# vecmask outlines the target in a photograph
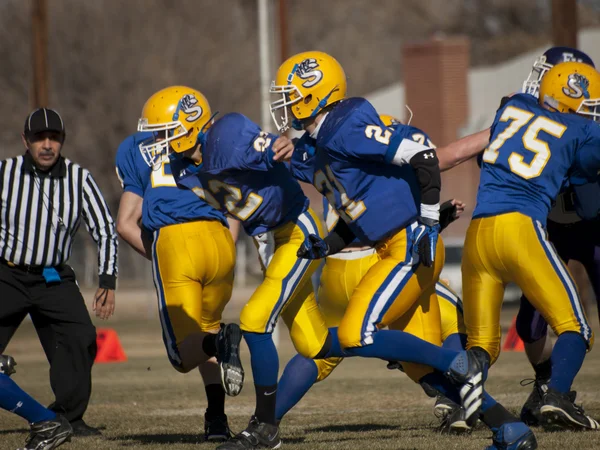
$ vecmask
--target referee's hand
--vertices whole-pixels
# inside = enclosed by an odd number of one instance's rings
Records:
[[[96,293],[94,297],[93,306],[93,311],[95,311],[96,316],[104,320],[108,319],[114,314],[115,304],[115,294],[114,290],[103,288],[99,288]]]

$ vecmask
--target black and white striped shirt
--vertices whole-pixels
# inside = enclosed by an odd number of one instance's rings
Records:
[[[98,246],[98,261],[101,287],[114,287],[117,271],[117,249],[118,243],[113,219],[98,187],[89,171],[62,156],[49,173],[42,173],[36,170],[30,155],[26,154],[9,159],[0,161],[0,258],[17,265],[25,265],[45,267],[65,264],[71,253],[73,239],[82,220]]]

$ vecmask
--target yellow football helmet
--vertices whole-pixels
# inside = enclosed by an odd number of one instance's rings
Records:
[[[277,100],[271,103],[270,108],[271,114],[278,130],[281,134],[292,126],[298,130],[303,127],[296,121],[315,116],[324,108],[346,97],[347,85],[345,72],[337,60],[328,54],[317,51],[310,51],[294,55],[284,62],[277,71],[276,79],[272,82],[270,93],[278,96]],[[291,123],[288,110],[291,110],[293,117],[298,120]]]
[[[402,121],[393,116],[384,114],[380,114],[379,117],[385,126],[389,127],[394,125],[401,124],[402,124]]]
[[[563,113],[575,113],[580,115],[589,116],[596,121],[600,121],[600,74],[590,65],[578,62],[566,62],[557,64],[548,71],[541,80],[540,86],[539,103]]]
[[[140,151],[147,164],[152,167],[168,156],[170,149],[177,153],[184,152],[196,146],[203,135],[212,123],[211,109],[208,102],[202,93],[194,89],[183,86],[171,86],[158,91],[149,98],[143,107],[142,116],[138,122],[138,132],[154,132],[154,139],[149,143],[140,143]]]

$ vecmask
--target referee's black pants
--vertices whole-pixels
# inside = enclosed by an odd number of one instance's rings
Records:
[[[20,268],[11,267],[0,263],[0,355],[4,352],[12,336],[28,313],[31,317],[50,365],[50,383],[55,396],[55,401],[49,408],[63,415],[71,422],[81,419],[87,408],[91,394],[91,370],[96,354],[96,332],[77,284],[73,269],[66,265],[58,270],[62,282],[47,284],[42,274],[28,272]]]

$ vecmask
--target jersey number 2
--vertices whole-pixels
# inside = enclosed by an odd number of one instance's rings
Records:
[[[525,125],[529,124],[521,139],[524,148],[534,153],[534,156],[530,163],[525,163],[523,154],[512,152],[508,159],[511,171],[523,178],[528,179],[540,176],[551,155],[550,148],[546,142],[538,138],[538,134],[543,131],[559,139],[568,127],[545,117],[539,116],[531,122],[535,114],[509,105],[504,111],[499,120],[503,122],[512,121],[509,126],[500,133],[489,145],[483,154],[483,162],[494,164],[499,155],[499,151],[506,141],[514,136]]]
[[[226,192],[224,196],[224,206],[229,214],[243,221],[247,220],[258,208],[263,203],[263,198],[257,194],[252,192],[248,195],[245,202],[239,206],[239,204],[243,199],[241,190],[237,187],[226,184],[219,180],[209,180],[208,185],[209,189],[213,194],[202,188],[193,188],[194,193],[216,209],[221,209],[221,206],[214,196],[222,190]]]
[[[331,168],[327,165],[324,172],[320,170],[315,173],[314,178],[314,184],[318,191],[325,195],[330,205],[335,205],[336,201],[334,191],[334,187],[339,193],[343,210],[337,212],[344,217],[345,222],[351,222],[356,219],[365,212],[366,208],[363,201],[354,201],[349,198],[345,190],[339,181],[335,177]]]

